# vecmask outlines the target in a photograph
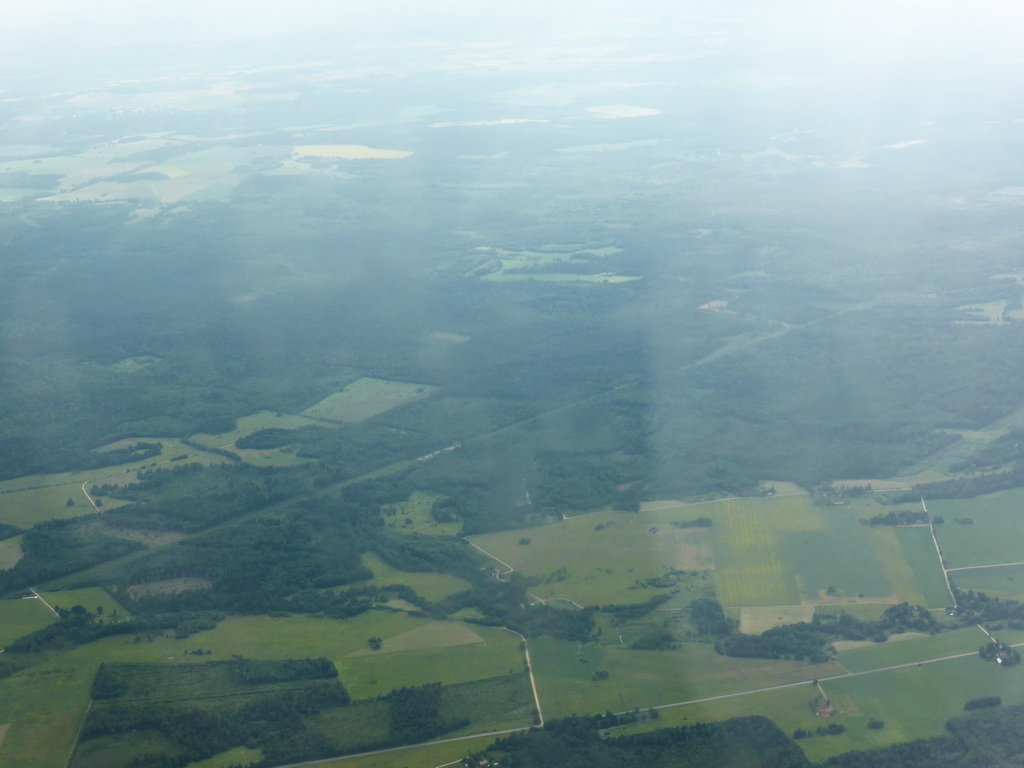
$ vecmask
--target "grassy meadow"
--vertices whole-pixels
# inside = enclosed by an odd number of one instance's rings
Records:
[[[839,653],[838,663],[851,672],[861,672],[895,665],[915,663],[962,653],[976,652],[979,646],[987,642],[985,635],[976,627],[968,627],[932,635],[911,636],[907,638],[853,649]]]
[[[956,586],[963,590],[970,590],[981,591],[994,598],[1024,600],[1024,565],[1013,565],[1010,566],[985,567],[955,571],[949,574]]]
[[[439,389],[433,386],[371,378],[361,378],[346,386],[342,391],[330,395],[303,411],[302,415],[310,418],[328,422],[351,423],[363,421],[403,404],[429,395]]]
[[[12,568],[24,555],[21,544],[22,540],[22,535],[18,535],[0,541],[0,570],[6,570]]]
[[[442,497],[438,495],[416,490],[407,501],[389,505],[382,509],[386,526],[401,532],[425,535],[444,535],[451,536],[458,535],[463,525],[461,521],[449,523],[438,523],[431,514],[434,503]]]
[[[56,620],[53,614],[39,599],[10,599],[0,601],[0,648],[31,632],[44,627]]]
[[[235,429],[229,432],[215,434],[197,433],[190,438],[193,442],[211,448],[221,448],[236,453],[246,462],[260,466],[280,466],[307,462],[289,451],[287,446],[280,448],[263,450],[251,449],[237,449],[234,445],[238,440],[260,430],[273,428],[280,429],[297,429],[301,427],[315,425],[324,426],[323,422],[303,416],[264,410],[237,419]]]
[[[687,644],[674,651],[638,651],[616,646],[584,646],[547,637],[542,637],[530,642],[530,652],[545,718],[563,717],[575,713],[595,713],[645,708],[839,674],[844,670],[834,664],[810,664],[801,662],[730,658],[718,655],[710,645]],[[606,680],[592,680],[596,670],[605,670],[610,674]]]
[[[954,568],[1022,562],[1024,557],[1024,489],[1011,489],[969,499],[931,500],[927,502],[930,514],[944,516],[945,523],[936,527],[936,533],[948,568]],[[957,519],[974,521],[970,524],[956,523]]]
[[[98,587],[88,587],[84,588],[60,591],[40,592],[40,596],[56,609],[60,608],[69,609],[76,605],[81,605],[91,612],[97,612],[97,608],[102,609],[103,615],[110,615],[116,612],[121,615],[127,615],[128,611],[105,590]]]
[[[399,584],[407,585],[425,599],[434,602],[438,601],[448,596],[468,589],[470,585],[462,579],[448,574],[419,572],[415,573],[397,570],[383,561],[375,553],[366,553],[361,558],[362,564],[373,572],[373,579],[359,584],[371,586],[385,586]]]

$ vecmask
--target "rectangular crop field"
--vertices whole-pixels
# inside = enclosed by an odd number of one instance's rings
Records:
[[[619,646],[581,647],[571,642],[542,637],[531,641],[529,646],[542,707],[545,718],[563,717],[575,713],[597,713],[670,704],[782,684],[841,674],[841,668],[833,664],[814,665],[801,662],[731,658],[718,655],[709,645],[687,644],[675,651],[638,651]],[[608,679],[592,680],[596,670],[608,671]]]
[[[925,601],[920,604],[930,608],[944,608],[952,605],[952,598],[946,586],[938,553],[928,527],[909,527],[907,528],[897,528],[895,532],[906,560],[913,571]]]
[[[438,387],[411,383],[369,378],[361,378],[345,387],[342,391],[330,395],[302,412],[303,416],[330,422],[350,423],[363,421],[407,402],[427,396],[438,390]]]
[[[957,654],[975,652],[988,640],[977,627],[967,627],[962,629],[883,643],[841,652],[838,659],[839,663],[851,672],[858,672],[902,664],[915,663]]]
[[[932,500],[927,501],[929,512],[944,517],[945,523],[935,528],[948,567],[955,568],[1018,562],[1024,561],[1024,489],[1012,489],[970,499]]]
[[[720,603],[729,606],[764,606],[801,604],[801,598],[793,566],[784,543],[788,534],[805,534],[823,530],[824,526],[820,513],[811,505],[808,495],[744,499],[726,499],[711,507],[714,524],[714,548],[716,560],[715,587]]]

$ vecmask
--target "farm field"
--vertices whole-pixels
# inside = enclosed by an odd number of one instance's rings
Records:
[[[969,499],[931,500],[927,502],[930,514],[943,516],[946,522],[936,527],[936,534],[949,568],[958,568],[1024,561],[1024,489],[1011,489]],[[956,523],[957,518],[973,520],[971,524]]]
[[[892,602],[908,602],[915,605],[925,605],[931,607],[944,607],[950,600],[940,568],[938,558],[927,527],[900,529],[890,526],[863,526],[863,534],[870,543],[882,572],[892,586]],[[938,600],[938,605],[931,605],[930,597]]]
[[[243,747],[237,747],[201,761],[190,763],[186,768],[231,768],[236,765],[244,765],[251,762],[257,762],[263,758],[262,750]]]
[[[323,768],[434,768],[457,761],[470,753],[481,751],[494,742],[495,737],[481,737],[450,743],[445,743],[399,748],[384,754],[350,757],[324,761],[317,764]]]
[[[10,599],[0,601],[0,648],[29,633],[46,626],[56,620],[53,614],[37,599]]]
[[[567,598],[581,605],[639,603],[651,598],[652,591],[638,587],[643,581],[659,578],[674,570],[706,570],[714,567],[711,545],[712,528],[675,528],[672,521],[686,521],[709,513],[710,505],[693,508],[677,505],[671,507],[641,510],[638,514],[605,511],[579,516],[541,527],[469,537],[472,543],[529,577],[539,578],[541,582],[530,587],[531,593],[543,599]]]
[[[96,613],[97,608],[101,608],[104,615],[110,615],[115,612],[123,616],[128,614],[127,610],[104,589],[97,587],[61,591],[40,592],[40,596],[56,609],[60,608],[69,609],[76,605],[81,605],[91,612]]]
[[[563,717],[575,713],[597,713],[655,706],[838,674],[843,670],[835,664],[812,665],[800,662],[728,658],[717,654],[710,645],[688,644],[676,651],[636,651],[614,646],[580,647],[575,643],[540,637],[529,644],[542,707],[545,718]],[[608,679],[595,681],[591,679],[596,670],[607,670]]]
[[[12,568],[23,557],[23,553],[21,545],[22,535],[18,535],[0,541],[0,570],[6,570]]]
[[[787,534],[782,544],[796,576],[802,602],[812,604],[841,603],[865,598],[879,600],[892,599],[893,588],[862,526],[847,507],[834,506],[815,510],[821,523],[820,529]],[[833,594],[827,593],[830,586]]]
[[[919,604],[932,608],[945,608],[952,605],[952,598],[946,586],[938,554],[935,549],[935,545],[928,527],[895,528],[896,535],[907,562],[911,568],[924,598]]]
[[[1024,600],[1024,565],[1014,565],[1016,566],[988,567],[953,571],[949,574],[952,581],[959,589],[981,591],[994,598]]]
[[[469,588],[469,583],[459,578],[448,574],[434,573],[416,573],[400,571],[390,566],[373,553],[366,553],[361,558],[362,564],[373,572],[375,578],[359,584],[371,586],[384,586],[398,584],[407,585],[425,599],[434,602]]]
[[[887,744],[944,734],[944,722],[952,717],[964,714],[963,705],[971,698],[996,695],[1001,697],[1004,704],[1021,703],[1024,699],[1020,667],[1004,668],[973,655],[968,657],[870,675],[823,682],[822,687],[838,711],[840,721],[874,718],[884,721],[885,728],[873,734],[852,727],[850,733],[830,738],[841,739],[848,737],[848,749],[877,745],[876,739],[885,739]],[[812,750],[808,749],[809,757],[819,757]]]
[[[860,672],[895,665],[913,663],[955,654],[974,652],[987,641],[985,635],[977,627],[967,627],[933,635],[887,642],[840,652],[838,662],[851,672]]]
[[[341,391],[328,396],[317,403],[304,410],[301,415],[320,420],[331,422],[349,423],[362,421],[419,398],[426,397],[438,390],[439,387],[371,378],[361,378],[348,385]]]
[[[716,561],[715,586],[719,601],[725,606],[784,606],[801,604],[801,595],[785,543],[787,534],[797,533],[802,536],[824,530],[823,514],[813,507],[808,495],[741,499],[726,499],[710,507],[714,523],[714,549]]]
[[[407,501],[389,505],[382,510],[386,526],[404,532],[425,535],[440,535],[453,536],[458,534],[462,527],[462,522],[440,523],[431,516],[431,509],[440,496],[416,490]]]

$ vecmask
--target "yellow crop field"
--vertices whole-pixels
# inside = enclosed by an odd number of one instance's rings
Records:
[[[788,533],[821,530],[823,523],[807,495],[744,499],[727,499],[713,506],[716,562],[715,585],[720,602],[727,606],[787,606],[801,603],[800,593],[782,542],[782,535]]]

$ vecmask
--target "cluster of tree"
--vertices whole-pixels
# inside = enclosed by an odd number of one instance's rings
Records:
[[[513,768],[592,768],[596,766],[622,768],[646,768],[653,765],[664,765],[676,768],[703,768],[710,765],[734,768],[811,768],[801,749],[765,717],[736,718],[716,723],[662,729],[634,735],[602,738],[600,732],[605,716],[591,717],[573,717],[546,722],[542,728],[513,734],[499,740],[483,754],[489,758]]]
[[[338,673],[333,662],[325,657],[277,660],[258,660],[239,657],[227,662],[233,675],[239,682],[249,685],[258,685],[321,679],[337,679]]]
[[[826,726],[820,726],[813,730],[801,728],[794,729],[792,736],[794,740],[798,740],[810,737],[815,735],[819,736],[838,735],[846,732],[846,726],[837,722],[833,722]]]
[[[712,598],[699,598],[690,604],[690,617],[699,635],[725,635],[734,631],[736,623],[728,618],[719,602]]]
[[[994,661],[1003,666],[1013,666],[1020,663],[1021,659],[1021,654],[1014,648],[1008,644],[997,641],[992,641],[979,648],[979,656],[988,661]]]
[[[696,527],[701,528],[709,528],[713,526],[713,519],[709,517],[699,517],[692,520],[684,521],[674,521],[671,523],[674,527],[683,529]]]
[[[948,480],[915,485],[911,491],[895,493],[891,498],[892,503],[900,503],[918,500],[922,497],[927,498],[971,498],[1000,490],[1024,486],[1024,462],[1018,461],[1005,471],[958,477]]]
[[[19,528],[16,526],[4,523],[0,523],[0,540],[10,538],[23,532],[23,529]]]
[[[404,687],[393,690],[385,698],[388,704],[391,734],[394,740],[399,743],[410,743],[420,741],[425,741],[438,735],[468,725],[470,721],[445,721],[442,715],[442,700],[443,690],[440,682],[414,687]]]
[[[951,586],[954,594],[957,614],[965,624],[973,624],[982,623],[991,624],[995,622],[1006,621],[1007,625],[1016,629],[1024,629],[1024,604],[1017,600],[1010,599],[1004,600],[997,597],[991,598],[984,592],[973,590],[961,590],[953,582]]]
[[[970,458],[950,465],[949,472],[954,473],[988,471],[1011,462],[1017,462],[1024,459],[1024,430],[1018,429],[1014,429],[979,448]]]
[[[1001,697],[997,696],[989,696],[985,697],[979,697],[968,700],[964,705],[964,710],[972,710],[1000,706],[1002,702]]]
[[[868,524],[872,526],[884,525],[887,526],[903,526],[927,523],[929,519],[928,513],[920,509],[897,510],[892,510],[884,514],[878,514],[868,519]]]
[[[810,622],[801,622],[772,628],[759,635],[750,635],[738,633],[727,635],[718,639],[715,644],[716,651],[722,655],[745,658],[761,658],[774,659],[791,658],[798,661],[806,659],[813,663],[824,663],[834,657],[834,650],[830,644],[830,637],[818,626]]]

